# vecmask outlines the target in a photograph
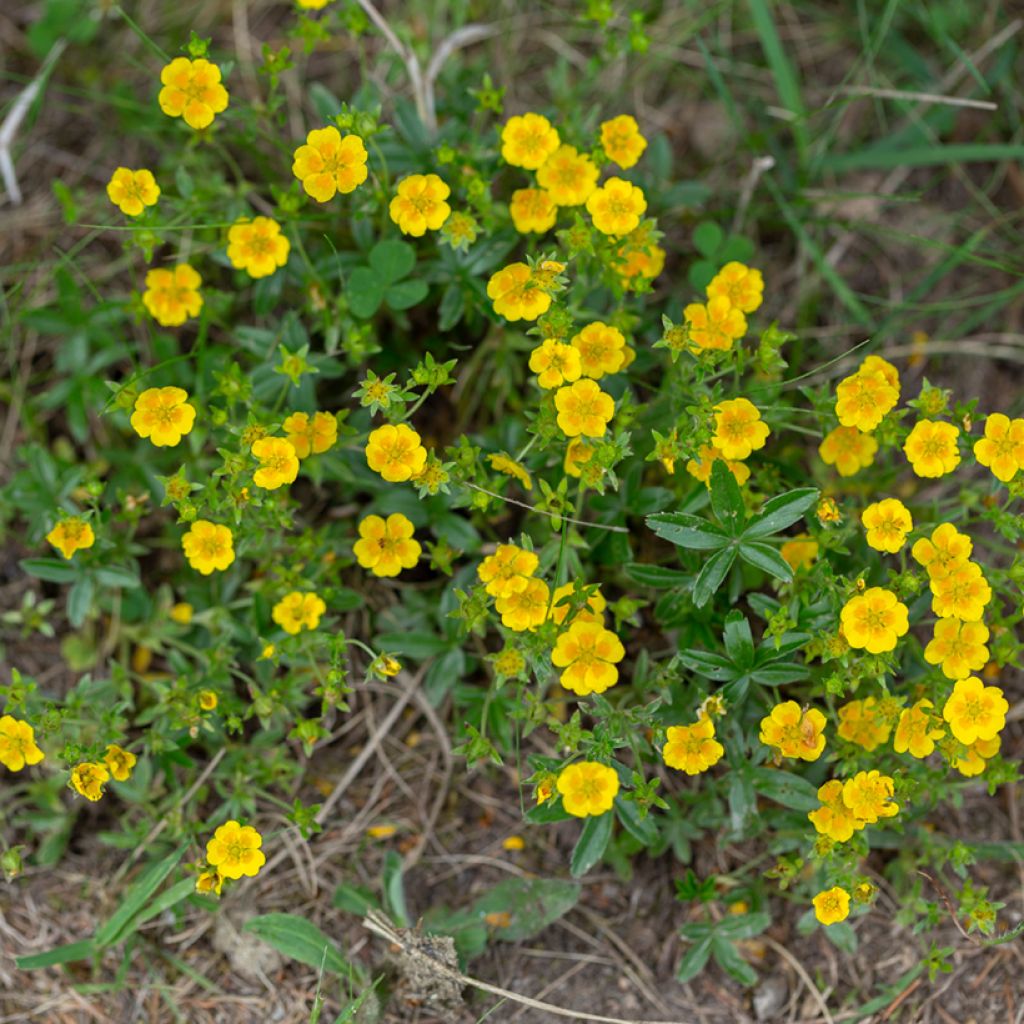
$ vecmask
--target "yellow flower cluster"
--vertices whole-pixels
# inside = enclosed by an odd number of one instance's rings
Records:
[[[876,770],[858,772],[847,781],[829,780],[818,789],[819,808],[808,813],[808,817],[818,833],[825,835],[836,842],[845,842],[856,832],[882,819],[895,816],[900,808],[893,800],[894,780]]]
[[[685,307],[683,313],[689,340],[697,351],[715,350],[727,351],[747,333],[746,313],[755,312],[762,305],[764,284],[761,272],[734,260],[726,264],[707,286],[707,303],[693,303]]]

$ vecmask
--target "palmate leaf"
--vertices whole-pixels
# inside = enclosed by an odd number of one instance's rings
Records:
[[[759,569],[784,582],[789,582],[792,578],[792,569],[777,550],[765,541],[742,541],[738,548],[739,557],[745,562]]]
[[[744,539],[758,539],[767,537],[777,533],[796,522],[811,508],[816,505],[820,492],[815,488],[801,488],[784,493],[769,500],[759,514],[750,521],[743,533]]]
[[[728,535],[735,536],[740,533],[746,520],[746,514],[741,490],[732,472],[722,459],[715,459],[712,464],[710,480],[710,493],[712,508],[716,517]]]

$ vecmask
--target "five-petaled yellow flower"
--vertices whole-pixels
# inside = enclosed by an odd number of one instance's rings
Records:
[[[146,207],[155,205],[161,192],[151,171],[144,169],[133,170],[119,165],[113,173],[106,187],[107,194],[111,202],[125,214],[134,217],[140,215]]]
[[[647,208],[647,203],[643,192],[639,187],[624,179],[612,177],[590,195],[586,202],[586,209],[590,214],[595,228],[603,234],[614,236],[627,235],[639,226],[641,219]]]
[[[27,722],[17,719],[10,715],[3,715],[0,719],[0,764],[12,772],[22,771],[24,767],[37,764],[44,759],[43,751],[36,745],[33,727]]]
[[[201,690],[198,695],[197,698],[200,709],[204,711],[212,711],[216,709],[219,703],[219,699],[217,693],[211,690]]]
[[[539,169],[558,148],[560,144],[559,134],[545,116],[534,113],[527,113],[523,115],[511,117],[503,127],[501,134],[501,151],[503,159],[510,165],[532,170]]]
[[[754,451],[764,447],[770,432],[768,425],[762,421],[759,410],[745,397],[721,402],[714,407],[715,419],[715,429],[712,439],[712,445],[720,451],[726,460],[744,460]]]
[[[808,812],[807,816],[819,834],[825,835],[837,843],[845,842],[865,826],[865,822],[857,818],[846,805],[843,800],[843,784],[841,780],[834,779],[823,784],[817,791],[820,807],[812,811]]]
[[[962,743],[970,745],[979,740],[987,741],[995,738],[1005,726],[1009,706],[1000,687],[986,686],[977,676],[969,676],[956,682],[952,693],[943,706],[942,714],[955,738]]]
[[[563,806],[568,813],[577,817],[597,816],[605,813],[611,809],[619,789],[619,780],[616,771],[609,766],[596,762],[582,761],[565,767],[557,778],[556,787],[563,800]]]
[[[104,763],[112,778],[117,781],[123,782],[128,780],[137,761],[136,755],[115,744],[109,744],[104,755]]]
[[[492,469],[498,472],[516,479],[527,490],[532,490],[532,480],[528,471],[524,466],[506,453],[490,453],[487,457]]]
[[[959,532],[953,524],[945,523],[935,528],[930,538],[922,538],[915,542],[911,550],[912,557],[925,568],[931,581],[941,579],[965,563],[969,558],[973,549],[973,543],[970,537]]]
[[[856,818],[867,824],[874,824],[882,818],[895,816],[899,811],[899,805],[893,801],[894,783],[891,777],[883,775],[877,770],[859,772],[843,783],[843,801],[845,805]]]
[[[608,158],[623,169],[631,168],[637,163],[647,146],[647,141],[641,133],[635,118],[627,114],[623,114],[602,123],[600,127],[601,146]]]
[[[549,310],[552,298],[545,289],[543,282],[526,263],[515,262],[498,271],[490,277],[487,286],[487,295],[491,299],[495,313],[510,321],[526,320],[532,322]]]
[[[369,433],[365,453],[368,466],[388,482],[403,482],[419,475],[427,462],[427,453],[417,432],[405,424],[387,424]]]
[[[60,551],[65,559],[70,559],[76,551],[92,547],[95,541],[95,536],[91,525],[84,519],[77,516],[62,518],[46,536],[46,540]]]
[[[96,762],[81,762],[72,769],[70,780],[72,787],[81,795],[93,803],[100,800],[103,795],[103,787],[110,779],[110,772],[104,764]]]
[[[873,655],[893,650],[896,646],[898,639],[907,633],[909,628],[907,607],[890,591],[879,587],[871,587],[849,599],[842,609],[841,618],[843,633],[851,647],[865,649]]]
[[[223,888],[224,878],[218,871],[204,871],[199,874],[196,881],[196,892],[203,894],[213,894],[220,896]]]
[[[619,328],[597,321],[586,326],[571,339],[571,345],[579,352],[581,372],[583,376],[597,380],[608,374],[615,373],[622,369],[625,359],[625,338]]]
[[[495,608],[501,617],[502,625],[516,632],[531,631],[541,625],[545,621],[550,603],[550,591],[548,586],[543,580],[533,577],[528,577],[520,589],[508,591],[496,599]]]
[[[253,481],[257,486],[270,490],[292,483],[296,479],[299,469],[299,460],[294,447],[286,438],[265,437],[253,442],[250,451],[260,461],[260,467],[254,472]]]
[[[478,575],[488,594],[496,598],[505,597],[524,589],[539,565],[539,558],[535,553],[512,544],[503,544],[498,546],[495,552],[483,559],[478,569]]]
[[[338,430],[337,416],[328,412],[318,411],[311,417],[305,412],[293,413],[283,421],[283,429],[299,460],[307,458],[312,454],[321,454],[329,450],[337,442]]]
[[[148,271],[145,280],[146,289],[141,300],[150,314],[161,326],[181,326],[188,318],[197,316],[202,308],[203,300],[199,290],[203,280],[198,272],[188,264],[179,264],[170,269],[159,268]]]
[[[981,567],[975,562],[965,561],[940,578],[931,579],[932,609],[939,617],[954,617],[968,622],[980,620],[992,596],[992,590],[982,573]]]
[[[818,760],[825,747],[824,731],[826,723],[825,716],[817,709],[803,710],[797,702],[792,700],[775,705],[769,715],[761,720],[759,740],[766,745],[777,748],[783,756],[812,761]]]
[[[662,759],[667,766],[684,772],[688,775],[694,775],[706,771],[717,763],[724,755],[724,748],[715,738],[714,723],[710,717],[703,715],[693,725],[671,726],[666,729],[666,741],[662,749]]]
[[[812,899],[816,919],[822,924],[828,926],[845,920],[849,916],[850,897],[848,892],[841,887],[837,886],[821,892]]]
[[[708,285],[707,292],[709,299],[723,297],[732,305],[744,313],[754,312],[762,305],[764,285],[763,276],[760,270],[748,267],[737,261],[732,261],[725,264]]]
[[[867,532],[867,543],[874,549],[881,552],[896,553],[903,547],[907,535],[913,528],[912,515],[900,500],[888,498],[870,505],[862,512],[861,521]]]
[[[780,548],[780,555],[794,572],[804,568],[810,568],[817,559],[819,551],[819,543],[806,534],[800,534],[784,542]]]
[[[318,202],[326,203],[338,193],[349,194],[368,178],[367,153],[363,140],[359,136],[351,134],[342,135],[333,125],[325,128],[312,130],[308,133],[306,144],[299,146],[294,153],[292,172],[302,183],[304,191]]]
[[[286,264],[290,250],[290,242],[282,232],[281,226],[274,219],[264,216],[259,216],[253,219],[242,217],[229,228],[227,252],[228,259],[235,268],[244,270],[254,279],[267,277]]]
[[[391,220],[399,227],[403,234],[420,237],[428,230],[439,230],[452,212],[447,201],[451,189],[437,174],[409,174],[398,183],[395,197],[390,201],[389,212]]]
[[[933,638],[925,647],[924,658],[930,664],[939,664],[944,675],[951,679],[965,679],[973,672],[981,670],[988,662],[989,652],[986,645],[990,635],[988,627],[980,621],[963,622],[955,617],[939,618],[934,627]]]
[[[576,206],[584,203],[595,189],[599,174],[598,168],[587,155],[579,153],[576,148],[568,145],[560,145],[537,170],[537,183],[546,191],[557,206]]]
[[[1024,419],[1018,418],[1011,420],[1004,414],[994,413],[986,417],[984,432],[984,437],[975,442],[973,449],[977,461],[989,469],[1001,482],[1006,483],[1013,479],[1017,472],[1024,467]]]
[[[699,350],[717,350],[726,351],[731,349],[735,341],[743,337],[747,330],[747,322],[743,312],[726,297],[720,295],[709,298],[706,304],[694,303],[687,305],[683,312],[690,340]]]
[[[952,424],[940,421],[921,420],[915,424],[904,444],[903,449],[914,472],[917,476],[925,478],[939,478],[951,472],[959,465],[961,458],[958,448],[959,429]]]
[[[862,469],[871,465],[878,450],[878,443],[873,436],[854,427],[838,426],[826,435],[818,449],[819,454],[826,465],[833,465],[840,476],[847,477],[855,475]]]
[[[146,389],[137,396],[129,423],[138,435],[158,447],[174,447],[193,429],[197,409],[188,402],[188,394],[184,389],[173,386]]]
[[[569,628],[559,636],[551,656],[553,664],[563,670],[560,675],[561,685],[579,696],[603,692],[618,682],[618,670],[615,665],[622,660],[625,654],[623,646],[618,637],[599,623],[576,619]]]
[[[941,739],[945,734],[934,713],[932,701],[922,698],[909,708],[902,710],[895,732],[893,746],[896,753],[910,753],[914,758],[923,759],[929,756],[935,749],[935,741]]]
[[[359,539],[354,545],[354,553],[360,565],[379,577],[395,577],[404,569],[414,568],[420,556],[422,546],[413,538],[414,526],[406,516],[400,513],[393,513],[385,519],[376,515],[369,515],[358,524]]]
[[[579,379],[582,372],[580,350],[572,345],[548,338],[530,353],[529,369],[538,375],[537,380],[539,386],[544,389],[552,389]]]
[[[899,398],[899,388],[893,386],[881,370],[867,371],[863,368],[840,382],[837,388],[836,414],[842,426],[855,428],[869,433],[875,430],[885,416],[896,404]]]
[[[291,635],[296,635],[303,629],[312,630],[316,629],[326,609],[326,604],[316,593],[293,591],[276,603],[272,610],[272,620]]]
[[[557,424],[567,437],[575,437],[582,435],[589,437],[599,437],[603,435],[614,414],[614,400],[600,388],[594,380],[584,379],[558,389],[555,395],[555,404],[557,412]]]
[[[888,740],[891,732],[891,725],[883,715],[874,696],[861,700],[848,701],[838,710],[839,724],[837,732],[840,737],[856,744],[870,752]]]
[[[221,81],[221,72],[218,66],[202,58],[192,60],[178,56],[161,70],[162,88],[158,97],[159,105],[164,113],[172,117],[180,117],[192,128],[197,130],[207,128],[218,114],[227,108],[229,95]]]
[[[250,826],[241,826],[236,820],[230,820],[217,828],[212,839],[207,842],[206,858],[209,864],[217,869],[217,873],[224,878],[238,879],[244,876],[252,877],[256,875],[267,860],[261,850],[262,840],[260,833]]]
[[[520,189],[513,192],[509,207],[509,211],[516,231],[523,234],[534,232],[543,233],[549,230],[556,222],[558,209],[550,194],[542,189]]]
[[[193,522],[189,531],[182,537],[182,547],[190,566],[204,575],[209,575],[213,572],[226,570],[234,561],[233,539],[231,531],[228,527],[200,519]]]

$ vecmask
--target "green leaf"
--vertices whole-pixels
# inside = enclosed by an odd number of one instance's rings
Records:
[[[76,942],[59,946],[46,952],[23,957],[14,958],[18,969],[29,970],[53,966],[89,958],[95,951],[94,939],[90,938]]]
[[[499,883],[474,902],[473,911],[482,917],[488,913],[507,912],[511,919],[508,925],[497,930],[494,937],[503,941],[513,942],[532,938],[553,922],[567,913],[578,903],[582,889],[579,883],[555,879],[524,879],[508,879]],[[601,817],[612,817],[608,814]]]
[[[194,877],[186,877],[173,885],[160,894],[132,920],[132,931],[136,930],[142,923],[155,917],[184,900],[196,891]]]
[[[733,474],[723,459],[715,459],[712,463],[710,482],[710,493],[712,508],[716,517],[725,529],[726,533],[734,537],[739,535],[745,521],[745,510],[741,491]]]
[[[848,921],[842,921],[823,928],[827,938],[841,951],[851,955],[857,952],[858,941],[856,932]]]
[[[750,625],[743,613],[735,609],[726,616],[724,631],[724,642],[727,655],[738,668],[745,671],[751,668],[754,663],[755,650]]]
[[[766,542],[762,541],[745,541],[740,544],[738,551],[741,559],[751,565],[785,582],[792,580],[792,570],[776,549]]]
[[[385,300],[388,306],[397,311],[408,309],[414,306],[425,298],[428,292],[429,288],[426,282],[420,279],[414,279],[400,282],[389,287],[385,294]]]
[[[76,629],[82,626],[91,607],[94,595],[93,576],[86,575],[77,580],[68,591],[67,598],[67,611],[69,623]]]
[[[314,82],[308,86],[308,95],[315,111],[322,122],[329,124],[333,123],[335,117],[343,110],[343,105],[340,99],[318,82]]]
[[[342,910],[362,916],[372,909],[380,909],[380,903],[372,891],[365,887],[341,883],[336,887],[332,899],[332,905]]]
[[[704,606],[721,585],[734,562],[737,548],[730,547],[725,549],[718,551],[705,562],[694,584],[693,595],[694,605],[699,608]]]
[[[733,941],[749,939],[764,932],[770,925],[772,919],[770,914],[762,911],[735,915],[731,915],[723,919],[716,927],[716,932],[721,936]]]
[[[400,655],[405,655],[418,661],[443,654],[453,647],[453,641],[421,631],[381,633],[375,638],[378,648]]]
[[[693,245],[704,257],[713,258],[723,241],[724,235],[721,229],[716,223],[709,221],[702,221],[695,229],[693,235]]]
[[[40,558],[21,559],[19,565],[28,574],[45,581],[63,584],[74,581],[79,575],[77,566],[67,561],[54,559]]]
[[[725,547],[729,539],[722,530],[701,518],[683,513],[655,513],[646,518],[647,525],[654,533],[676,545],[689,549],[712,551]]]
[[[416,263],[416,251],[410,244],[396,240],[383,240],[374,246],[369,255],[369,264],[386,285],[393,284],[409,275]]]
[[[746,986],[754,986],[758,980],[758,974],[742,956],[733,943],[718,933],[712,937],[712,950],[716,961],[723,970],[739,983]]]
[[[561,801],[548,800],[529,809],[524,816],[524,820],[530,824],[552,824],[568,820],[573,817],[565,809]]]
[[[96,945],[101,948],[118,942],[135,929],[133,919],[139,914],[162,883],[176,866],[187,847],[187,843],[180,846],[175,852],[149,866],[128,890],[125,897],[112,915],[97,931],[95,937]]]
[[[383,300],[385,286],[371,269],[366,267],[356,267],[348,277],[347,291],[350,309],[354,315],[364,319],[372,317],[378,310]]]
[[[711,954],[713,935],[708,935],[690,947],[682,958],[676,974],[677,980],[681,983],[686,983],[698,975],[704,968]]]
[[[616,802],[615,807],[619,820],[630,834],[646,847],[652,847],[658,842],[660,835],[656,820],[649,814],[641,818],[640,809],[633,800],[623,799]]]
[[[1024,145],[1009,143],[965,143],[959,144],[908,147],[902,146],[879,146],[862,149],[849,153],[830,154],[823,157],[818,165],[819,170],[831,173],[840,173],[856,170],[872,169],[883,170],[899,167],[950,166],[976,162],[991,163],[1006,161],[1021,162],[1024,158]]]
[[[756,806],[756,798],[750,766],[745,762],[734,768],[730,775],[729,804],[731,830],[737,836],[741,836],[745,831],[747,823],[753,814]]]
[[[630,562],[623,567],[628,578],[637,584],[655,589],[666,589],[676,587],[687,587],[692,585],[693,578],[692,574],[658,565],[644,563]]]
[[[127,589],[132,589],[140,587],[140,579],[136,570],[125,567],[108,566],[96,570],[95,575],[97,582],[104,586]]]
[[[817,488],[803,488],[790,491],[770,499],[759,514],[752,519],[743,532],[744,538],[758,539],[777,533],[799,520],[808,510],[816,505],[820,494]]]
[[[404,887],[403,862],[401,857],[395,850],[389,850],[386,854],[382,873],[384,904],[385,909],[398,926],[408,926],[410,920],[406,903]]]
[[[364,972],[345,958],[329,937],[314,924],[302,917],[285,913],[272,913],[248,919],[241,931],[252,933],[285,956],[318,970],[322,968],[342,976],[364,977]]]
[[[717,681],[726,681],[734,679],[737,675],[737,667],[729,659],[718,653],[692,650],[683,652],[678,655],[679,661],[686,667],[705,678]]]
[[[570,872],[572,876],[578,878],[587,873],[602,857],[611,837],[614,815],[608,811],[603,814],[588,817],[571,855]]]
[[[815,786],[801,776],[788,772],[762,766],[753,769],[753,778],[756,791],[784,806],[798,811],[805,812],[816,810],[820,804]]]

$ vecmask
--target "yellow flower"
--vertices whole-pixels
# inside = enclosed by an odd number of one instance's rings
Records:
[[[825,716],[817,709],[802,710],[798,702],[790,700],[776,705],[769,714],[761,720],[759,738],[765,745],[777,748],[783,756],[812,761],[818,760],[825,747],[824,731],[826,723]]]
[[[782,543],[780,550],[780,554],[794,572],[802,568],[810,568],[817,559],[820,545],[806,534],[800,534]]]
[[[65,559],[70,559],[75,551],[92,547],[95,541],[94,532],[90,524],[79,516],[62,518],[46,536],[46,540],[60,551]]]
[[[233,537],[229,528],[201,519],[193,522],[189,531],[182,537],[182,548],[190,566],[204,575],[209,575],[214,571],[224,571],[234,562]]]
[[[265,437],[253,442],[250,451],[260,461],[260,467],[254,472],[253,481],[257,486],[267,489],[276,489],[284,485],[292,483],[296,478],[299,470],[299,460],[294,447],[287,439],[274,437]]]
[[[605,434],[608,425],[614,414],[614,400],[590,378],[559,388],[555,395],[558,426],[568,438],[583,435],[590,437],[599,437]]]
[[[509,210],[516,231],[523,234],[532,232],[544,233],[554,226],[557,218],[557,207],[549,193],[542,189],[520,189],[513,192]]]
[[[206,711],[213,711],[218,707],[219,701],[218,695],[213,690],[201,690],[198,695],[198,703],[201,710]]]
[[[421,554],[421,545],[413,538],[414,526],[406,516],[400,513],[393,513],[386,520],[376,515],[368,515],[359,524],[358,530],[360,538],[354,545],[354,553],[360,565],[379,577],[395,577],[404,569],[414,568]]]
[[[891,732],[891,725],[879,712],[876,699],[872,696],[862,700],[851,701],[839,708],[838,714],[840,723],[837,731],[839,736],[862,747],[869,753],[887,741]]]
[[[843,633],[852,648],[865,649],[872,655],[894,650],[898,639],[907,633],[909,628],[907,608],[891,591],[878,587],[871,587],[849,599],[842,609],[841,618]]]
[[[871,373],[881,373],[887,383],[899,393],[901,388],[899,374],[895,366],[883,358],[876,355],[868,355],[863,361],[858,372]]]
[[[643,224],[618,243],[614,251],[615,260],[614,269],[627,287],[633,287],[642,279],[654,280],[664,269],[666,251],[652,240],[650,227]]]
[[[272,619],[290,635],[296,635],[303,629],[312,630],[316,629],[326,609],[326,604],[316,593],[293,591],[276,603],[272,610]]]
[[[202,58],[192,60],[178,56],[162,69],[160,78],[163,85],[158,97],[158,102],[163,112],[171,117],[181,117],[193,129],[204,129],[212,123],[215,115],[224,111],[228,104],[229,94],[221,83],[221,72],[218,66]]]
[[[209,864],[217,869],[218,873],[225,878],[238,879],[244,876],[252,877],[256,875],[267,860],[261,850],[262,840],[260,833],[250,826],[242,826],[235,820],[230,820],[217,828],[212,839],[207,842],[206,857]]]
[[[965,561],[940,578],[931,579],[931,587],[933,596],[932,609],[939,617],[953,617],[970,622],[982,619],[985,607],[992,598],[992,590],[982,573],[981,567],[977,563]]]
[[[833,429],[823,440],[818,450],[820,456],[826,465],[834,465],[840,476],[848,477],[871,465],[878,450],[878,443],[872,436],[854,427],[839,426]]]
[[[507,597],[526,588],[528,580],[539,566],[539,560],[536,554],[512,544],[501,544],[494,554],[485,557],[478,568],[478,575],[488,594],[496,598]]]
[[[8,714],[0,717],[0,763],[13,772],[21,771],[26,765],[36,765],[44,759],[43,751],[36,745],[33,727],[27,722],[16,719]]]
[[[297,456],[301,460],[313,454],[320,454],[326,452],[336,443],[338,434],[337,417],[333,413],[317,411],[311,419],[308,414],[300,412],[294,413],[284,420],[283,429]]]
[[[986,765],[986,759],[993,757],[998,753],[1001,746],[1001,738],[997,736],[990,740],[979,740],[967,746],[965,754],[951,758],[951,766],[967,777],[977,776],[984,772]]]
[[[959,430],[955,425],[940,421],[921,420],[914,426],[906,440],[903,449],[914,472],[917,476],[925,478],[938,478],[952,472],[961,460],[957,445]]]
[[[518,835],[511,835],[502,841],[502,848],[507,851],[514,852],[522,851],[525,847],[525,842],[522,836]]]
[[[501,155],[509,165],[535,170],[541,167],[552,153],[558,149],[560,141],[558,132],[542,114],[528,113],[524,115],[511,117],[501,131]]]
[[[137,216],[143,212],[146,207],[155,205],[161,192],[152,173],[146,169],[133,170],[119,165],[114,172],[106,187],[107,194],[111,202],[128,216]]]
[[[975,442],[973,449],[977,461],[989,469],[1003,483],[1009,482],[1024,465],[1024,419],[1017,418],[1012,420],[1000,413],[988,415],[985,422],[984,437]]]
[[[721,402],[714,407],[715,417],[715,431],[712,437],[712,445],[720,451],[726,460],[744,460],[754,451],[763,448],[770,433],[770,429],[761,419],[759,410],[745,397]]]
[[[532,481],[529,473],[524,466],[505,453],[488,454],[488,460],[491,466],[495,471],[517,479],[526,490],[532,490]]]
[[[537,183],[546,191],[557,206],[576,206],[585,203],[594,190],[599,176],[599,169],[587,155],[579,153],[576,148],[568,145],[560,145],[537,170]]]
[[[763,276],[760,270],[748,267],[738,261],[732,261],[725,264],[708,285],[707,292],[709,299],[721,297],[727,299],[729,303],[743,313],[750,313],[755,311],[762,305],[764,284]]]
[[[912,557],[926,569],[931,581],[943,578],[967,562],[974,547],[971,538],[961,533],[951,524],[945,523],[935,528],[930,539],[923,538],[916,541],[911,550]]]
[[[725,459],[720,449],[707,445],[702,445],[699,450],[697,460],[693,459],[688,460],[686,467],[687,472],[693,477],[710,487],[711,472],[714,461],[723,460],[728,468],[732,473],[738,484],[742,486],[750,478],[750,469],[741,461]]]
[[[595,447],[577,437],[571,440],[567,446],[563,463],[563,470],[566,475],[576,478],[581,477],[583,471],[587,466],[595,452]]]
[[[843,801],[843,783],[839,780],[832,780],[820,786],[816,794],[821,804],[818,809],[808,812],[807,816],[819,834],[825,835],[836,842],[845,842],[851,838],[855,831],[862,829],[865,823],[854,816]]]
[[[1000,687],[987,686],[975,675],[956,681],[952,693],[943,707],[942,714],[955,738],[962,743],[970,745],[979,740],[993,740],[1004,727],[1009,706]]]
[[[589,622],[603,625],[604,619],[604,612],[608,603],[598,588],[592,592],[587,600],[586,605],[574,614],[569,623],[582,622]],[[577,592],[576,583],[569,582],[555,589],[552,599],[551,618],[557,625],[563,625],[570,610],[573,595]]]
[[[862,514],[861,521],[867,532],[867,544],[877,551],[892,553],[898,552],[903,546],[906,540],[906,536],[913,528],[912,515],[900,500],[889,498],[869,505]]]
[[[188,264],[179,264],[170,269],[154,269],[147,272],[145,280],[146,289],[142,297],[143,304],[156,321],[163,326],[179,326],[189,318],[199,315],[203,302],[199,289],[202,283],[202,277]]]
[[[896,753],[910,753],[914,758],[923,759],[929,756],[935,749],[935,741],[945,736],[945,730],[939,725],[932,712],[933,706],[931,700],[923,699],[918,701],[911,707],[902,711],[895,731],[893,747]]]
[[[389,212],[391,220],[399,227],[403,234],[420,237],[428,230],[439,230],[452,212],[446,201],[450,195],[450,188],[437,174],[410,174],[399,182],[396,188],[396,196],[390,201]]]
[[[103,795],[103,785],[109,781],[110,773],[104,764],[93,762],[82,762],[72,769],[70,780],[71,784],[76,791],[91,802],[99,801]]]
[[[171,386],[145,389],[136,399],[130,421],[132,427],[140,437],[149,439],[153,445],[160,447],[173,447],[180,443],[181,438],[192,431],[197,411],[188,401],[188,393],[182,388]]]
[[[812,899],[816,919],[822,924],[828,926],[845,920],[849,916],[850,897],[848,892],[841,887],[837,886],[819,893]]]
[[[747,321],[742,311],[731,303],[727,297],[719,295],[708,299],[707,304],[693,303],[686,306],[683,312],[687,326],[689,338],[698,349],[727,351],[731,349],[735,340],[742,338],[747,330]]]
[[[675,726],[668,727],[666,731],[666,741],[662,749],[662,759],[668,767],[683,771],[688,775],[700,774],[719,762],[724,755],[724,748],[715,738],[714,724],[708,716],[702,716],[693,725]]]
[[[491,299],[495,313],[510,321],[534,321],[551,307],[551,299],[527,264],[515,262],[498,271],[489,278],[486,295]]]
[[[581,372],[584,376],[597,380],[622,368],[625,356],[625,338],[620,330],[603,322],[597,321],[586,326],[571,339],[571,345],[579,352]]]
[[[374,671],[387,678],[392,678],[400,672],[402,667],[400,662],[395,658],[386,654],[380,654],[374,661],[371,666],[371,670]]]
[[[194,612],[192,605],[186,602],[178,602],[171,607],[168,614],[172,621],[181,625],[187,625],[191,623]]]
[[[244,217],[239,219],[229,228],[228,237],[227,256],[233,267],[244,270],[254,279],[267,277],[286,264],[290,249],[290,243],[277,222],[267,216],[260,216],[251,220]]]
[[[618,682],[618,670],[615,666],[626,655],[623,646],[617,636],[598,622],[575,620],[569,628],[559,636],[551,656],[553,664],[563,670],[560,675],[561,685],[579,696],[603,692]]]
[[[546,582],[530,576],[522,588],[509,592],[497,598],[495,607],[505,627],[517,632],[533,630],[545,621],[550,600],[550,592]]]
[[[556,777],[548,775],[537,783],[535,791],[535,800],[537,804],[543,804],[554,797]]]
[[[619,789],[618,775],[613,768],[597,762],[582,761],[565,767],[558,776],[556,786],[563,799],[563,806],[568,813],[576,817],[599,816],[611,809]]]
[[[875,824],[879,819],[895,816],[900,808],[892,799],[894,789],[893,778],[883,775],[877,770],[859,772],[843,784],[843,802],[855,817],[868,824]]]
[[[114,780],[121,782],[127,781],[130,777],[133,768],[137,761],[136,755],[115,744],[109,744],[106,749],[104,757],[104,762]]]
[[[866,371],[862,369],[841,381],[837,387],[836,414],[842,426],[855,427],[864,432],[873,432],[888,412],[895,406],[899,398],[899,390],[890,383],[881,371]]]
[[[842,516],[837,504],[833,498],[829,497],[825,497],[820,500],[816,510],[816,515],[819,521],[823,525],[841,522]]]
[[[603,234],[614,236],[627,235],[638,227],[641,219],[647,208],[647,203],[643,192],[639,187],[624,179],[613,177],[607,180],[602,187],[595,189],[586,201],[586,209],[590,214],[595,228]]]
[[[259,660],[270,660],[276,655],[276,648],[274,644],[270,643],[266,643],[263,647],[259,656]]]
[[[196,881],[196,892],[203,894],[213,893],[220,897],[222,890],[224,878],[218,871],[204,871],[199,874]]]
[[[962,622],[958,617],[941,618],[935,623],[933,638],[925,648],[924,657],[929,664],[940,664],[943,674],[950,679],[965,679],[974,671],[982,669],[988,660],[989,652],[985,645],[989,638],[989,629],[980,621]]]
[[[366,180],[368,173],[366,164],[367,152],[363,141],[359,136],[347,134],[343,137],[334,125],[325,128],[311,130],[307,136],[306,144],[300,146],[294,151],[292,174],[301,181],[304,191],[318,202],[327,203],[338,193],[346,194],[351,192]]]
[[[637,163],[647,146],[647,141],[640,132],[635,118],[624,114],[604,122],[600,126],[601,147],[609,159],[623,169],[631,168]]]
[[[578,380],[582,372],[580,351],[574,345],[565,344],[554,339],[546,339],[530,353],[529,369],[538,375],[538,385],[544,389],[552,389]]]
[[[366,831],[367,836],[372,839],[382,839],[389,838],[395,835],[398,830],[396,826],[391,824],[382,824],[368,827]]]
[[[365,453],[368,466],[388,482],[403,482],[418,475],[423,469],[427,460],[427,453],[417,432],[405,424],[387,424],[369,433]]]

